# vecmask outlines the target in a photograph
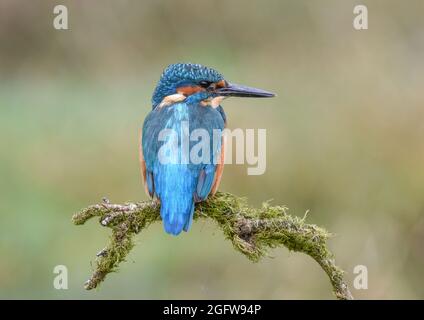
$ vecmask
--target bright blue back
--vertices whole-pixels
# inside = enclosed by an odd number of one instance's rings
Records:
[[[142,135],[142,149],[146,166],[147,184],[150,193],[160,199],[161,205],[161,215],[166,233],[177,235],[183,230],[188,231],[192,223],[195,201],[204,200],[209,194],[213,185],[216,167],[214,163],[214,156],[219,159],[221,148],[221,139],[214,144],[212,140],[214,128],[223,131],[225,115],[221,107],[216,109],[203,106],[197,103],[189,104],[183,102],[167,106],[154,108],[145,119]],[[178,134],[178,139],[175,145],[177,151],[171,155],[181,161],[183,146],[180,134],[183,121],[187,121],[190,135],[195,129],[202,128],[207,131],[210,141],[210,150],[208,158],[203,155],[203,163],[193,164],[190,158],[186,159],[188,163],[170,163],[164,164],[159,161],[158,152],[169,140],[159,142],[159,134],[162,129],[171,129]],[[189,141],[189,150],[199,142],[197,141]]]

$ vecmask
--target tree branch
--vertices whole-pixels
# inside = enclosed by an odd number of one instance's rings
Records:
[[[244,199],[228,193],[217,193],[214,197],[197,204],[194,219],[210,218],[217,222],[227,239],[231,241],[235,249],[243,254],[252,261],[257,261],[266,254],[268,249],[283,245],[291,251],[303,252],[315,259],[329,277],[335,296],[339,299],[353,299],[348,287],[343,279],[343,271],[336,266],[332,253],[328,250],[326,242],[330,235],[327,231],[315,225],[305,223],[306,216],[302,218],[288,215],[286,206],[270,206],[267,202],[259,209],[249,207]],[[109,244],[97,254],[95,271],[85,285],[86,290],[94,289],[103,281],[108,273],[115,271],[133,247],[133,236],[156,221],[160,221],[159,204],[154,201],[147,201],[135,203],[117,204],[112,204],[105,198],[102,203],[88,207],[75,214],[72,218],[74,224],[81,225],[93,217],[100,217],[101,225],[111,228],[112,232]]]

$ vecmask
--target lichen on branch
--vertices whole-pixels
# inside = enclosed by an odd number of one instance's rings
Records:
[[[218,192],[216,195],[196,205],[194,219],[209,218],[215,221],[222,230],[226,238],[231,241],[235,249],[251,260],[255,262],[267,254],[268,249],[283,246],[292,251],[302,252],[315,259],[329,277],[335,296],[339,299],[353,299],[348,287],[343,279],[343,271],[337,267],[333,256],[327,247],[327,240],[331,235],[324,229],[312,224],[305,223],[306,216],[301,218],[287,214],[287,207],[281,206],[271,206],[267,203],[263,204],[261,208],[253,208],[247,205],[246,200],[228,193]],[[116,271],[120,263],[124,261],[127,255],[134,246],[133,236],[152,223],[160,220],[159,204],[155,201],[147,201],[135,203],[117,204],[112,204],[104,198],[102,203],[90,206],[75,214],[72,218],[74,224],[81,225],[93,217],[99,217],[100,224],[113,230],[108,245],[97,254],[95,269],[91,277],[84,285],[87,290],[95,288],[103,281],[108,273]]]

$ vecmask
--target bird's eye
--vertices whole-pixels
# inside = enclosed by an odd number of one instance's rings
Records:
[[[204,88],[208,88],[211,84],[212,82],[204,80],[202,81],[201,82],[200,80],[199,85]]]

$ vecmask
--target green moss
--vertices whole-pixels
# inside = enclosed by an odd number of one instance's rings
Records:
[[[215,221],[222,230],[226,239],[231,241],[235,249],[243,254],[252,261],[256,262],[266,255],[269,249],[284,246],[291,251],[302,252],[310,256],[317,261],[330,278],[336,297],[340,299],[351,299],[352,297],[343,279],[343,271],[336,266],[332,254],[328,249],[326,243],[330,235],[326,230],[315,225],[305,223],[305,219],[289,215],[287,206],[272,206],[268,203],[264,203],[261,208],[253,208],[248,206],[245,198],[240,198],[228,193],[217,193],[214,197],[196,205],[194,220],[202,218],[209,218]],[[108,246],[98,255],[94,272],[85,285],[86,290],[96,288],[105,278],[108,273],[116,271],[119,264],[124,261],[127,255],[134,246],[132,239],[134,235],[154,222],[160,220],[159,206],[157,202],[153,201],[134,203],[127,203],[123,205],[111,204],[105,199],[103,203],[91,206],[74,215],[72,219],[74,224],[81,225],[91,218],[96,216],[100,218],[101,225],[112,228],[112,235]]]

